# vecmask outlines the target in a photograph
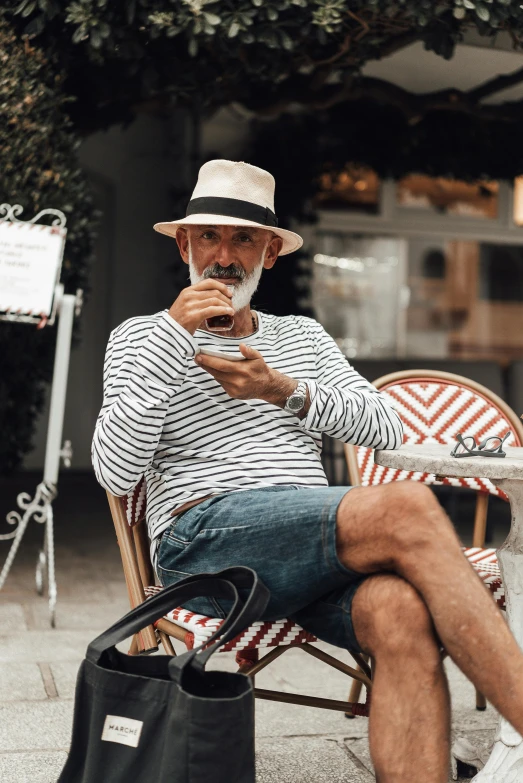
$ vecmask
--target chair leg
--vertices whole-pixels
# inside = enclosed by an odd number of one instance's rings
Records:
[[[176,654],[169,636],[163,631],[158,631],[158,634],[163,647],[165,652],[170,655],[175,656]]]
[[[139,648],[137,635],[135,634],[132,638],[131,645],[128,654],[134,656],[139,655]]]
[[[473,547],[483,548],[485,544],[485,540],[487,517],[489,497],[488,493],[477,493],[473,534]]]
[[[353,680],[348,701],[351,703],[358,703],[361,694],[363,683],[357,680]],[[345,717],[349,719],[353,719],[357,716],[351,713],[345,713]],[[363,656],[365,662],[368,662],[370,656]],[[361,666],[356,667],[361,671]]]
[[[487,703],[485,697],[481,692],[476,689],[476,710],[481,711],[485,711],[487,706]]]

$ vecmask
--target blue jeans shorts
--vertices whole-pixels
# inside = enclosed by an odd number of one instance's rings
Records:
[[[171,585],[190,574],[215,572],[231,566],[242,565],[254,569],[272,593],[263,620],[293,619],[302,627],[324,641],[357,652],[362,652],[355,635],[351,617],[351,604],[357,589],[366,577],[347,568],[338,559],[336,551],[336,514],[339,503],[350,487],[307,488],[291,486],[275,486],[223,494],[212,497],[174,518],[170,528],[163,534],[159,545],[157,571],[163,586]],[[227,601],[202,596],[189,602],[184,606],[194,612],[214,617],[225,617],[230,607]]]

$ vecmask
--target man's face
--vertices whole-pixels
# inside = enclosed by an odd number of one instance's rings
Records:
[[[203,279],[214,278],[235,286],[232,303],[235,310],[240,310],[249,303],[258,285],[263,269],[272,267],[281,248],[282,241],[268,230],[251,227],[229,226],[215,226],[203,225],[178,229],[177,240],[183,260],[189,265],[191,283],[194,284]]]

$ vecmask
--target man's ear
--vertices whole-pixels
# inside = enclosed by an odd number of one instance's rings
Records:
[[[187,229],[183,227],[179,227],[176,232],[176,240],[182,260],[188,265],[189,259],[189,238]]]
[[[268,269],[273,267],[283,246],[283,242],[282,238],[274,234],[269,243],[265,252],[264,268]]]

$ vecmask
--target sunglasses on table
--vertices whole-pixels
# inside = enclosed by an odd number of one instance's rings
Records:
[[[512,433],[510,429],[503,437],[495,436],[488,437],[478,444],[473,436],[465,436],[460,433],[456,436],[457,442],[450,455],[457,458],[471,457],[471,456],[504,458],[507,454],[503,450],[503,444]]]

